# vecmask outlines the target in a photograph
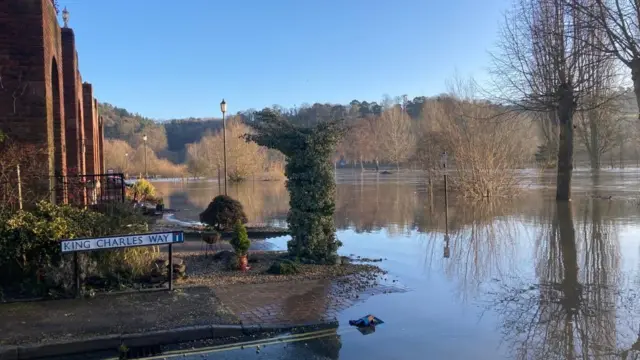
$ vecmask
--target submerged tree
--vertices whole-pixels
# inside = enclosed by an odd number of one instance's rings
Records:
[[[294,256],[319,262],[330,262],[336,259],[336,252],[340,244],[335,235],[335,226],[333,216],[335,208],[335,188],[334,171],[331,159],[337,145],[346,131],[341,121],[335,120],[317,123],[314,127],[302,127],[289,122],[270,109],[266,109],[256,114],[255,121],[249,125],[256,131],[252,134],[246,134],[245,139],[281,152],[287,157],[285,172],[287,179],[286,185],[290,195],[290,208],[287,218],[292,238],[288,244],[289,253]]]

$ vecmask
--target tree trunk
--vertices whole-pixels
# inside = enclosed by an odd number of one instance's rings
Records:
[[[571,187],[573,164],[573,118],[575,107],[573,92],[567,85],[560,87],[561,99],[558,108],[558,117],[560,125],[557,171],[557,181],[556,200],[567,201],[571,200]]]
[[[631,64],[632,78],[634,89],[634,91],[636,98],[638,106],[640,107],[640,58],[638,59],[634,59]],[[640,121],[640,111],[638,114],[638,118]]]
[[[577,246],[576,247],[575,230],[573,221],[571,204],[567,202],[561,202],[557,204],[557,217],[561,250],[561,261],[563,268],[564,275],[562,281],[562,287],[564,295],[563,307],[567,315],[572,317],[580,305],[581,293],[581,286],[578,279]]]
[[[620,168],[623,169],[624,169],[624,164],[623,147],[623,143],[620,139],[619,152],[619,158]]]
[[[360,157],[360,164],[361,172],[364,172],[364,163],[362,157]]]
[[[595,120],[592,115],[589,116],[590,138],[590,146],[589,151],[591,167],[593,169],[600,169],[600,156],[598,136],[598,126]]]

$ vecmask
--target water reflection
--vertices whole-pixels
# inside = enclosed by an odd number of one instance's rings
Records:
[[[453,203],[453,208],[449,212],[449,225],[445,224],[443,211],[431,211],[418,222],[418,228],[425,238],[427,259],[426,266],[428,271],[440,265],[446,277],[457,284],[459,299],[466,302],[470,296],[476,295],[481,284],[490,280],[497,275],[513,271],[517,264],[516,250],[519,238],[524,235],[519,227],[518,217],[513,215],[521,203],[512,201],[491,201],[469,202],[458,200]],[[447,231],[449,236],[442,237]]]
[[[633,318],[638,315],[634,313],[622,314],[621,295],[624,291],[620,286],[620,248],[615,224],[611,221],[604,220],[603,211],[608,206],[601,201],[591,201],[588,207],[583,204],[581,221],[574,222],[574,206],[570,203],[553,203],[553,211],[546,221],[541,221],[540,234],[535,246],[535,278],[529,282],[523,277],[514,276],[501,282],[493,293],[493,307],[501,318],[503,335],[518,359],[619,359],[624,350],[618,344],[629,343],[628,335],[634,333],[628,328],[621,328],[616,320],[620,317]]]
[[[283,182],[251,181],[245,183],[230,185],[228,189],[228,194],[237,199],[242,203],[251,223],[256,224],[282,224],[286,219],[286,214],[288,210],[288,195]],[[216,196],[222,193],[216,182],[206,181],[196,182],[159,182],[154,184],[157,190],[165,199],[165,205],[169,208],[178,210],[177,217],[182,220],[198,220],[200,212],[205,209],[211,200]]]
[[[397,271],[412,275],[416,272],[410,265],[414,259],[430,273],[411,286],[435,286],[419,294],[443,292],[443,282],[429,282],[430,276],[441,277],[454,286],[451,317],[463,312],[457,304],[478,302],[491,305],[485,315],[497,320],[504,340],[513,357],[521,359],[610,359],[633,358],[630,350],[640,347],[637,334],[640,323],[640,302],[635,289],[639,288],[638,245],[629,242],[637,233],[640,210],[636,202],[612,191],[619,186],[609,173],[591,174],[576,174],[576,185],[585,190],[570,203],[556,203],[544,189],[532,190],[513,200],[472,202],[453,197],[449,199],[449,221],[446,225],[443,198],[429,198],[425,180],[413,177],[409,180],[355,176],[338,181],[335,220],[338,229],[373,234],[356,238],[368,240],[349,243],[357,249],[383,249],[375,257],[388,257],[393,266],[407,266]],[[282,182],[250,182],[230,187],[230,194],[243,202],[251,223],[283,222],[288,209],[288,195]],[[164,195],[168,207],[180,209],[179,218],[197,219],[197,215],[218,192],[217,183],[157,183],[157,187]],[[421,306],[424,299],[410,299],[406,305],[417,307],[417,312],[429,314],[429,307]],[[384,307],[393,320],[394,305]],[[349,231],[341,233],[341,240],[348,242]],[[631,180],[628,176],[621,180],[625,185]],[[305,302],[309,300],[301,298],[290,301]],[[369,239],[380,242],[373,247]]]

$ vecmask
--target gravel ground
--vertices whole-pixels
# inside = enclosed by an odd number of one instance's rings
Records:
[[[256,251],[249,254],[251,269],[246,272],[226,270],[224,260],[214,260],[211,256],[206,257],[200,252],[180,253],[180,257],[187,264],[187,278],[176,282],[177,286],[208,286],[212,287],[224,285],[239,284],[249,284],[320,279],[338,279],[342,282],[373,280],[386,273],[376,266],[363,264],[346,264],[333,266],[301,264],[299,273],[291,275],[273,275],[265,272],[275,260],[281,257],[286,252],[264,252]]]

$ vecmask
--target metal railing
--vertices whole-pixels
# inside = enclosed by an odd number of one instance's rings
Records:
[[[90,174],[59,176],[55,179],[55,187],[56,198],[60,200],[65,198],[69,204],[81,206],[88,205],[97,205],[106,203],[121,202],[125,202],[126,186],[123,173],[113,173],[111,174]]]

